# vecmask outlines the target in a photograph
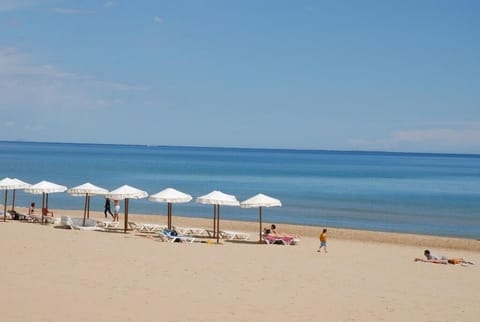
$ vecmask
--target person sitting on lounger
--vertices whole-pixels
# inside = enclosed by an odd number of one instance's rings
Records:
[[[417,262],[417,261],[424,262],[439,264],[454,264],[452,265],[460,264],[463,266],[470,265],[474,265],[474,263],[470,261],[466,261],[465,259],[461,258],[448,258],[445,256],[433,255],[427,248],[424,252],[424,257],[425,255],[426,259],[420,258],[415,258],[414,261]]]
[[[42,208],[42,215],[44,216],[48,216],[50,214],[51,217],[53,217],[53,211],[51,211],[47,208]]]
[[[30,216],[35,214],[35,202],[32,202],[28,210],[28,215],[30,215]]]
[[[276,225],[274,224],[272,224],[270,230],[270,234],[279,235],[280,235],[276,228]]]
[[[268,229],[264,230],[264,233],[279,237],[288,237],[297,238],[297,236],[290,234],[282,233],[279,231],[278,230],[275,224],[271,224],[271,225],[270,229]],[[269,231],[268,233],[266,232]]]

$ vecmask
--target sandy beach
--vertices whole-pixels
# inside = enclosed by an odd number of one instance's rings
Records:
[[[480,315],[478,283],[480,256],[480,241],[475,240],[404,234],[395,234],[328,228],[328,253],[318,253],[318,236],[322,227],[279,225],[280,231],[301,235],[301,242],[296,246],[262,245],[254,243],[258,238],[258,223],[220,221],[221,229],[250,232],[252,242],[244,243],[224,241],[219,245],[212,243],[166,243],[149,234],[65,230],[46,225],[9,221],[0,223],[0,233],[2,260],[0,317],[5,321],[313,321],[477,321]],[[467,267],[413,262],[414,257],[421,257],[425,248],[450,257],[463,257],[478,264]],[[210,228],[213,220],[173,216],[173,225]],[[166,224],[166,216],[131,215],[130,221]],[[53,210],[56,215],[82,216],[82,211]],[[91,217],[103,220],[103,213],[91,212]]]

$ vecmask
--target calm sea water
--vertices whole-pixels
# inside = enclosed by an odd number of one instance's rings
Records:
[[[47,180],[70,187],[89,182],[112,190],[126,183],[153,194],[167,187],[172,187],[197,197],[216,189],[234,195],[241,201],[257,193],[263,193],[280,199],[284,207],[264,209],[264,222],[269,223],[285,223],[452,236],[480,238],[480,155],[466,155],[390,153],[256,149],[105,145],[14,142],[0,142],[0,177],[15,177],[31,183]],[[212,207],[193,202],[174,205],[174,215],[212,218]],[[50,208],[83,209],[84,199],[57,192],[49,197]],[[130,201],[130,213],[165,214],[167,205],[145,200]],[[258,210],[233,207],[222,207],[221,218],[254,221],[258,220]],[[28,194],[21,191],[17,193],[17,205],[27,206],[31,201],[41,202],[41,196]],[[92,198],[92,209],[103,210],[103,198]]]

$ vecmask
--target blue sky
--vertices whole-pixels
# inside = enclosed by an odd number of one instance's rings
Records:
[[[317,149],[473,153],[480,153],[480,1],[364,1],[250,0],[102,1],[0,0],[0,139],[66,142]]]

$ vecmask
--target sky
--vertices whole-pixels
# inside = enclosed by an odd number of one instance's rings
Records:
[[[352,1],[292,0],[194,0],[110,1],[0,0],[0,140],[197,146],[459,153],[480,153],[480,1],[452,0]]]

